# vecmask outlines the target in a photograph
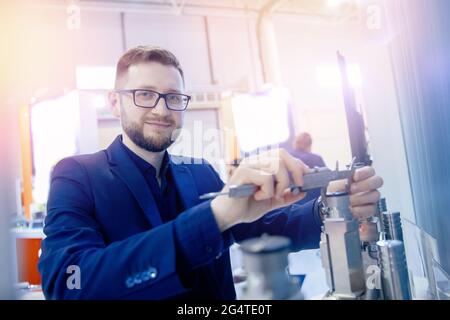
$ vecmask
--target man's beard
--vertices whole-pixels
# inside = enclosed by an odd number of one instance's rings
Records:
[[[172,145],[175,139],[172,139],[172,134],[169,136],[161,136],[157,137],[153,136],[144,137],[144,123],[140,124],[130,121],[125,114],[122,118],[122,127],[124,131],[130,139],[132,141],[139,147],[144,149],[150,152],[160,152],[165,150]],[[173,120],[165,119],[165,122],[173,123]]]

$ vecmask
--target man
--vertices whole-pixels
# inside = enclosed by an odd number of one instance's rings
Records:
[[[292,146],[293,148],[292,155],[300,160],[311,168],[316,167],[325,167],[325,163],[321,156],[311,152],[312,146],[312,138],[310,134],[306,132],[303,132],[296,137],[293,142]]]
[[[303,132],[296,136],[292,144],[292,148],[291,155],[296,158],[300,160],[310,168],[319,167],[326,167],[325,163],[321,156],[311,152],[312,146],[312,138],[310,134],[306,132]],[[321,192],[320,188],[316,188],[318,189],[309,190],[307,194],[302,201],[302,203],[306,202],[319,197]]]
[[[47,236],[43,243],[39,266],[44,294],[48,299],[159,299],[180,298],[235,299],[235,293],[232,278],[228,248],[233,242],[267,233],[291,237],[294,250],[318,247],[321,222],[318,213],[319,200],[315,199],[302,206],[296,206],[280,209],[300,200],[303,196],[289,193],[289,172],[297,185],[302,185],[302,175],[309,170],[305,165],[282,150],[243,160],[225,187],[210,165],[168,155],[166,150],[176,137],[177,129],[181,128],[189,97],[184,94],[184,79],[182,70],[175,56],[164,49],[151,47],[137,47],[126,52],[118,61],[115,90],[108,95],[114,115],[121,119],[123,133],[105,150],[93,154],[70,157],[59,162],[54,168],[47,207],[48,211],[44,232]],[[355,173],[355,182],[352,186],[352,209],[355,215],[366,216],[374,213],[379,194],[375,189],[381,186],[382,181],[371,168],[365,168]],[[208,201],[199,201],[199,194],[228,189],[229,184],[255,183],[259,188],[254,196],[242,199],[234,199],[224,196]]]

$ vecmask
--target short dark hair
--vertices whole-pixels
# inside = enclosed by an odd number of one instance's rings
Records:
[[[154,46],[137,46],[125,52],[120,58],[118,62],[116,67],[115,88],[119,90],[119,82],[127,75],[128,69],[131,65],[143,62],[156,62],[160,63],[164,65],[169,65],[175,67],[179,71],[181,76],[184,84],[184,74],[179,62],[175,55],[169,51],[160,47]]]

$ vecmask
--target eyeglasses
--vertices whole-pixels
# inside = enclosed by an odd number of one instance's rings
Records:
[[[121,93],[133,93],[133,98],[134,104],[139,107],[146,108],[154,108],[158,103],[161,98],[163,98],[165,102],[166,107],[170,110],[177,111],[185,111],[191,98],[189,95],[177,93],[167,93],[163,94],[152,90],[134,89],[128,90],[115,90],[116,92]]]

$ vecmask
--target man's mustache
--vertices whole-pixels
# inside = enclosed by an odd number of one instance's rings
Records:
[[[168,116],[166,117],[159,117],[145,118],[144,117],[143,122],[155,122],[168,123],[172,125],[176,124],[172,117]]]

